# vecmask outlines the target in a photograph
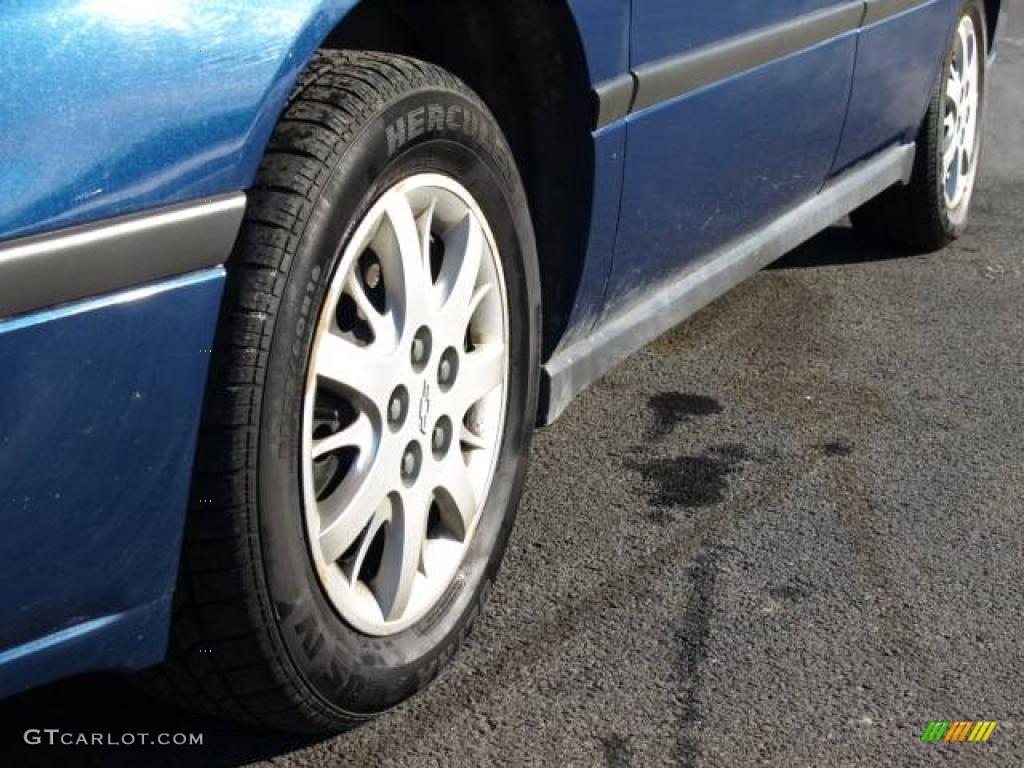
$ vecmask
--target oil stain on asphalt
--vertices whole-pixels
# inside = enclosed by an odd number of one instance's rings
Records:
[[[655,514],[653,519],[661,519],[663,510],[677,508],[688,509],[721,503],[724,499],[728,484],[728,478],[750,457],[742,446],[729,444],[710,448],[699,456],[682,456],[625,462],[626,468],[638,472],[649,485],[647,496]]]
[[[663,439],[681,425],[687,423],[692,417],[705,416],[722,413],[722,407],[718,401],[708,396],[675,392],[665,392],[652,396],[647,403],[653,412],[654,421],[650,436],[654,439]]]

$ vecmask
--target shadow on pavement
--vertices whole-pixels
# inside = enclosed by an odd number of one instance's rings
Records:
[[[908,257],[912,254],[878,245],[863,237],[849,224],[845,222],[827,229],[772,264],[767,269],[785,269],[848,265],[881,261]]]

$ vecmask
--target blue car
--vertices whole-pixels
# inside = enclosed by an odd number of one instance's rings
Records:
[[[331,732],[385,711],[425,687],[452,658],[482,610],[509,539],[535,426],[552,424],[575,395],[623,359],[795,246],[847,215],[865,236],[914,252],[940,249],[965,229],[977,172],[988,77],[1001,0],[8,0],[0,8],[0,657],[0,696],[91,669],[132,670],[148,689],[188,706],[283,729]]]

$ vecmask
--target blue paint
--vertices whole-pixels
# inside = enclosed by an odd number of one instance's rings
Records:
[[[559,344],[564,347],[588,333],[599,318],[611,269],[617,230],[625,153],[626,125],[620,121],[596,133],[594,137],[595,175],[587,256],[576,297],[576,301]]]
[[[854,64],[855,32],[628,117],[626,165],[618,239],[605,310],[610,313],[642,297],[647,288],[684,270],[689,264],[816,193],[826,179],[839,142]]]
[[[317,46],[356,4],[355,0],[159,0],[9,0],[0,7],[0,26],[4,31],[4,69],[19,75],[0,79],[0,188],[18,190],[20,194],[0,196],[0,240],[8,239],[244,188],[252,184],[268,138],[298,75]],[[627,51],[627,0],[574,1],[573,10],[583,32],[593,82],[625,70]]]
[[[74,626],[168,598],[176,572],[201,405],[213,336],[225,275],[219,267],[96,300],[0,322],[0,357],[8,374],[0,378],[0,542],[0,649],[8,650]]]
[[[47,652],[52,649],[72,643],[78,639],[96,632],[100,632],[117,621],[118,616],[113,615],[87,621],[28,642],[21,645],[0,653],[0,668],[8,664],[12,664],[33,655]]]
[[[909,141],[914,139],[925,114],[939,74],[959,5],[958,0],[933,0],[910,11],[880,21],[862,30],[858,46],[857,65],[846,125],[834,169],[838,172],[899,138]]]
[[[0,188],[9,191],[0,197],[0,240],[250,187],[267,141],[289,91],[314,49],[357,0],[6,0],[0,7],[0,28],[4,32],[0,86]]]
[[[570,0],[569,5],[575,19],[584,47],[591,83],[595,84],[623,75],[629,69],[629,29],[630,0]]]
[[[31,687],[72,675],[101,669],[138,670],[158,662],[166,651],[172,597],[168,596],[124,612],[86,621],[29,642],[0,654],[0,697],[16,694]]]

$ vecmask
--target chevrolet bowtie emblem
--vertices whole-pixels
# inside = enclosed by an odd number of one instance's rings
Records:
[[[419,406],[419,417],[421,434],[426,435],[428,432],[428,420],[431,406],[430,395],[430,388],[428,383],[424,382],[422,393]]]

